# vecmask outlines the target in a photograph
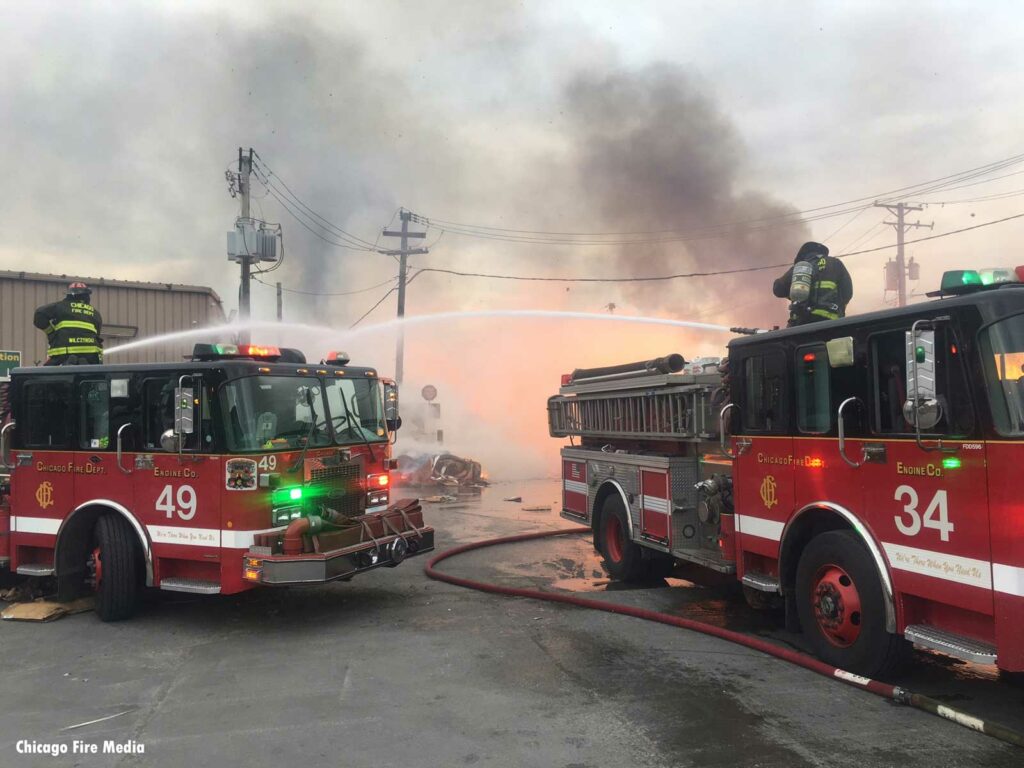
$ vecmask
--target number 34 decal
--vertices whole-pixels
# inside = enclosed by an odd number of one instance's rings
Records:
[[[172,519],[176,515],[182,520],[189,521],[195,516],[197,509],[197,502],[196,493],[193,487],[189,485],[178,486],[176,494],[172,485],[165,485],[154,506],[157,511],[165,512],[168,519]]]
[[[895,524],[900,532],[909,536],[915,536],[924,528],[931,528],[939,531],[941,541],[948,542],[950,533],[954,532],[954,524],[949,521],[947,491],[939,490],[928,505],[922,518],[918,511],[919,498],[917,493],[910,485],[900,485],[895,492],[894,500],[904,503],[903,512],[895,516]]]

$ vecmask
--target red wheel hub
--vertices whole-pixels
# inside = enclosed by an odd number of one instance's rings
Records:
[[[822,633],[833,645],[843,648],[851,646],[858,639],[861,629],[862,608],[859,593],[853,580],[843,568],[834,564],[828,564],[821,567],[813,580],[811,600],[816,620]]]
[[[94,590],[98,589],[102,578],[102,565],[101,552],[99,547],[95,547],[91,554],[88,564],[88,580]]]
[[[607,556],[614,562],[621,562],[623,558],[624,546],[624,541],[622,527],[615,516],[609,515],[604,522],[604,538]]]

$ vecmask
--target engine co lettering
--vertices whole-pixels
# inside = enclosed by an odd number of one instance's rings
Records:
[[[942,465],[932,463],[922,466],[913,466],[897,461],[896,468],[897,475],[902,475],[924,477],[943,477]]]
[[[193,470],[188,468],[180,469],[166,470],[158,468],[154,468],[154,476],[164,478],[188,478],[193,479],[198,477],[197,473]]]

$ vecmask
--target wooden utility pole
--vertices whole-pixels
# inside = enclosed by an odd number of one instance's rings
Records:
[[[250,220],[250,179],[253,157],[253,148],[249,149],[246,154],[240,146],[238,158],[239,190],[241,201],[241,219]],[[241,280],[239,298],[239,322],[244,325],[249,321],[251,313],[250,308],[250,296],[252,259],[247,254],[241,258]],[[251,340],[250,330],[243,327],[239,333],[239,343],[248,344]]]
[[[885,208],[896,217],[896,221],[883,222],[888,225],[894,226],[897,236],[897,253],[896,258],[898,306],[905,306],[907,297],[906,283],[907,279],[907,268],[904,256],[904,236],[906,231],[911,228],[933,228],[934,222],[929,224],[921,224],[919,220],[913,223],[905,223],[905,213],[909,211],[922,211],[924,206],[917,206],[899,202],[895,204],[882,203],[875,201],[874,206]]]
[[[428,249],[422,248],[408,249],[408,239],[424,239],[427,233],[409,232],[408,225],[414,214],[402,208],[400,211],[401,231],[384,230],[382,234],[386,237],[400,237],[400,250],[382,250],[381,253],[399,257],[398,298],[397,316],[400,321],[405,317],[405,303],[408,266],[408,256],[429,253]],[[404,372],[404,324],[400,323],[398,330],[395,377],[396,383],[401,384]]]

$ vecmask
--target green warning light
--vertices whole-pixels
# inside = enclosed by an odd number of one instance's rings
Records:
[[[289,497],[292,501],[302,499],[303,493],[303,489],[299,487],[294,487],[289,490]]]
[[[947,457],[943,459],[942,464],[943,468],[948,470],[953,469],[958,469],[962,467],[962,460],[957,457]]]

